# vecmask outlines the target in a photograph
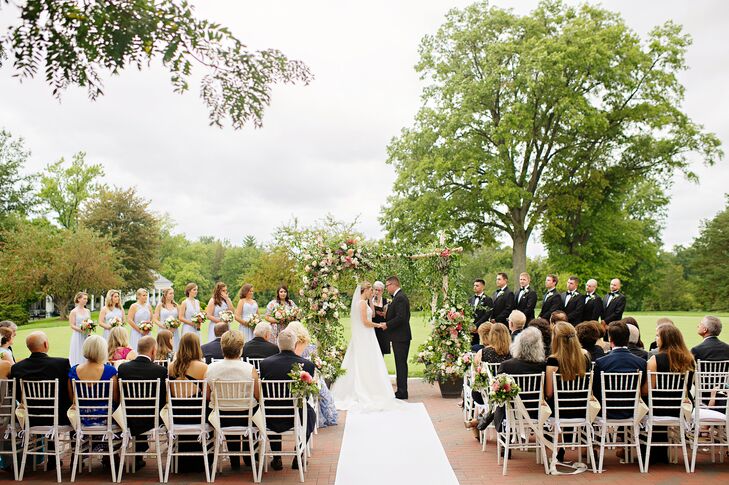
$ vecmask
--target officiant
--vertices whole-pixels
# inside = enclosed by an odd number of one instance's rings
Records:
[[[373,285],[373,296],[370,303],[373,310],[373,315],[372,319],[373,323],[383,323],[387,320],[385,318],[386,312],[386,307],[388,303],[387,299],[383,297],[383,294],[385,286],[381,281],[376,281]],[[376,327],[374,330],[382,354],[390,354],[390,342],[384,330]]]

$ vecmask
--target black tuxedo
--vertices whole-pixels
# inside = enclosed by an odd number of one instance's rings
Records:
[[[545,293],[539,317],[545,319],[549,321],[551,316],[553,312],[563,310],[563,301],[560,295],[555,291],[557,290],[553,290]]]
[[[584,305],[584,296],[575,291],[568,301],[567,292],[563,293],[561,296],[565,306],[564,310],[567,314],[569,323],[575,325],[582,322]]]
[[[135,360],[124,363],[118,368],[118,377],[123,380],[160,380],[159,404],[160,410],[166,403],[166,381],[168,374],[167,368],[163,366],[156,364],[145,356],[138,356]],[[139,418],[129,420],[129,428],[132,435],[139,436],[153,428],[154,424],[153,419]],[[142,451],[148,449],[148,444],[145,439],[137,441],[137,451]],[[136,405],[148,406],[153,404],[153,400],[148,400],[151,402],[140,402]]]
[[[59,425],[66,425],[70,424],[67,416],[67,411],[71,406],[72,402],[68,392],[68,376],[70,369],[69,359],[65,358],[49,357],[46,353],[34,352],[26,359],[22,360],[11,367],[9,377],[16,380],[16,396],[20,399],[21,393],[19,380],[37,381],[42,380],[50,380],[57,379],[59,383],[58,392],[59,412],[58,421]],[[53,424],[51,418],[36,418],[31,424],[31,426],[45,426]]]
[[[201,346],[205,361],[208,365],[211,363],[213,358],[218,359],[223,359],[224,357],[222,351],[221,342],[221,338],[219,337],[214,340],[207,343]]]
[[[386,316],[386,323],[387,327],[385,333],[391,343],[395,361],[397,381],[397,387],[396,396],[399,397],[407,398],[408,358],[409,349],[412,338],[410,323],[410,306],[409,301],[402,289],[398,289],[393,297],[387,309]]]
[[[602,299],[598,294],[594,293],[594,298],[590,299],[588,295],[585,295],[583,299],[584,301],[582,321],[599,321],[603,311],[603,303]]]
[[[468,301],[468,303],[474,310],[474,325],[477,330],[480,325],[490,320],[493,308],[493,301],[488,295],[482,294],[479,298],[478,306],[476,303],[476,295],[471,296]],[[479,344],[479,337],[477,333],[472,334],[472,345],[476,345]],[[485,310],[484,307],[490,308],[490,310]]]
[[[384,330],[376,327],[374,330],[382,355],[390,354],[390,342]],[[384,323],[386,320],[386,316],[377,315],[378,311],[382,312],[389,302],[386,298],[382,297],[381,301],[381,305],[378,306],[374,304],[374,299],[372,300],[374,309],[374,312],[372,318],[373,323]]]
[[[537,299],[537,294],[530,286],[526,286],[527,290],[519,299],[521,292],[521,287],[514,291],[515,299],[515,309],[524,313],[526,317],[526,324],[535,318],[535,310]]]
[[[609,304],[608,303],[611,293],[608,293],[603,297],[604,309],[602,316],[603,322],[607,325],[612,322],[622,319],[626,304],[626,297],[618,292],[616,296],[613,296]]]
[[[515,301],[513,292],[506,286],[503,290],[496,290],[492,296],[493,304],[492,319],[501,323],[508,324],[508,318],[514,307],[514,301]]]
[[[312,362],[297,355],[291,351],[281,351],[280,353],[266,358],[260,362],[260,377],[264,380],[290,380],[289,374],[295,364],[301,363],[304,371],[313,376],[316,368]],[[276,415],[284,414],[289,411],[273,409],[266,409],[266,424],[269,429],[276,432],[283,432],[293,428],[294,422],[293,418],[275,418]],[[314,428],[316,419],[316,414],[313,408],[307,403],[306,407],[307,415],[307,422],[306,437],[307,441]],[[281,442],[270,442],[271,451],[281,451]],[[279,401],[276,405],[285,406],[291,406],[292,402]]]
[[[255,337],[245,344],[243,350],[243,358],[266,358],[275,355],[279,352],[278,346],[260,337]]]
[[[696,360],[713,361],[729,360],[729,344],[723,342],[713,335],[704,339],[702,343],[692,348],[691,351]]]

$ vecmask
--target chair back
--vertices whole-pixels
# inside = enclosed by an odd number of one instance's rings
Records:
[[[15,412],[17,404],[16,396],[15,381],[12,379],[0,379],[0,428],[9,427],[13,426],[15,422]]]
[[[22,399],[22,403],[26,410],[25,428],[29,429],[31,421],[41,421],[44,423],[49,423],[54,427],[58,427],[58,400],[59,384],[58,379],[48,380],[27,380],[21,379]]]
[[[109,380],[79,380],[73,379],[72,384],[74,392],[74,402],[77,412],[77,418],[81,429],[89,427],[103,427],[107,431],[111,431],[113,426],[113,421],[111,418],[113,410],[113,381]]]
[[[512,375],[512,377],[520,388],[519,396],[526,409],[529,413],[532,419],[538,419],[538,415],[541,403],[543,400],[544,378],[544,372],[536,374],[524,374]]]
[[[273,418],[278,419],[294,419],[295,424],[299,422],[300,416],[298,409],[302,408],[302,400],[293,398],[291,394],[291,386],[294,381],[290,380],[261,380],[261,404],[264,416],[267,419]],[[304,419],[306,419],[306,413],[303,413]]]
[[[567,381],[563,379],[561,374],[557,373],[553,374],[554,403],[555,405],[554,415],[556,420],[574,418],[583,418],[588,421],[588,404],[591,393],[592,371],[588,371],[584,376],[577,376],[572,380]]]
[[[486,363],[482,362],[482,366],[483,365],[485,364],[488,370],[490,377],[492,378],[498,374],[498,370],[501,364],[499,363]]]
[[[668,416],[678,418],[681,414],[683,401],[686,395],[688,379],[688,372],[681,373],[671,372],[658,372],[648,371],[648,378],[649,398],[650,402],[649,409],[649,418],[651,419],[656,416]]]
[[[169,366],[170,361],[166,359],[157,359],[159,360],[154,360],[154,363],[162,366],[166,368],[170,367]]]
[[[729,361],[703,361],[699,360],[697,364],[697,371],[695,374],[695,385],[696,401],[695,412],[699,412],[700,405],[708,406],[710,401],[714,401],[712,408],[728,416],[729,406],[729,399],[727,399],[726,394],[729,390]]]
[[[240,420],[244,419],[248,420],[249,425],[257,402],[254,396],[255,382],[251,380],[230,381],[216,380],[209,383],[212,389],[211,398],[211,406],[218,411],[221,418]]]
[[[159,428],[160,412],[159,397],[161,386],[161,380],[126,380],[119,378],[120,398],[120,405],[123,406],[123,415],[126,423],[128,423],[130,419],[137,420],[153,421],[153,429]]]
[[[245,360],[247,362],[254,366],[254,367],[259,374],[260,376],[260,362],[265,359],[261,358],[258,358],[246,357]]]
[[[614,373],[606,372],[602,372],[600,376],[602,393],[601,398],[601,412],[604,417],[608,419],[626,419],[633,418],[639,405],[642,371],[634,372],[618,372]]]
[[[168,405],[170,432],[174,432],[175,426],[186,425],[198,425],[204,428],[206,423],[206,404],[207,384],[207,380],[171,380],[166,380]]]

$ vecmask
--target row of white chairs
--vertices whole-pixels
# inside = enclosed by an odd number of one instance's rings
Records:
[[[551,471],[546,452],[547,447],[552,448],[551,459],[554,464],[559,447],[578,448],[580,462],[582,447],[587,451],[588,463],[593,471],[602,473],[605,450],[609,448],[624,448],[626,459],[632,461],[637,455],[640,472],[648,472],[651,448],[659,446],[682,452],[686,472],[695,472],[698,448],[711,448],[712,463],[716,462],[716,450],[723,463],[724,450],[729,450],[729,400],[726,395],[729,390],[729,361],[699,361],[692,381],[688,373],[648,372],[648,406],[641,399],[642,373],[600,373],[602,394],[599,403],[602,413],[591,417],[592,384],[593,378],[592,372],[570,381],[563,380],[560,374],[553,374],[554,412],[547,420],[542,413],[544,404],[544,373],[512,376],[520,387],[519,405],[507,404],[504,425],[501,432],[497,434],[497,463],[501,463],[501,448],[504,448],[503,475],[507,473],[509,451],[515,449],[537,451],[537,464],[543,461],[546,474]],[[487,392],[481,392],[485,405],[481,406],[471,401],[472,375],[464,377],[464,419],[470,419],[489,407]],[[666,430],[670,439],[656,443],[654,435],[657,428]],[[597,464],[593,452],[593,441],[599,441],[600,450]],[[694,399],[692,408],[687,397],[692,384]],[[496,375],[499,364],[489,364],[491,375]],[[483,431],[481,438],[485,452],[487,434]],[[551,443],[544,440],[543,434],[551,434]],[[677,462],[679,458],[672,452],[672,461]],[[699,441],[702,434],[707,436],[707,440]],[[645,458],[641,453],[641,445],[645,451]],[[566,442],[564,436],[568,436],[572,439]]]
[[[82,469],[84,457],[90,470],[92,457],[109,457],[112,479],[120,483],[125,468],[134,472],[135,457],[154,455],[157,461],[159,482],[168,482],[174,459],[176,473],[179,457],[201,456],[204,463],[206,481],[212,482],[223,457],[237,456],[250,458],[254,481],[260,483],[267,456],[294,456],[299,466],[299,478],[303,483],[310,449],[306,445],[307,414],[304,401],[291,397],[289,380],[258,380],[260,403],[254,399],[254,381],[166,380],[167,404],[162,410],[159,405],[160,380],[127,380],[119,379],[120,401],[117,411],[113,412],[113,395],[110,381],[71,381],[74,390],[75,426],[59,425],[59,380],[19,381],[21,413],[17,413],[17,389],[13,380],[0,380],[0,433],[4,433],[11,449],[0,452],[11,456],[16,480],[22,480],[29,456],[35,471],[37,456],[54,457],[58,483],[62,481],[60,462],[65,448],[72,444],[73,462],[71,468],[71,482]],[[279,433],[267,428],[267,419],[291,419],[295,423],[291,430]],[[208,423],[207,404],[207,387],[211,389],[211,416],[223,416],[223,425],[214,427]],[[272,452],[270,446],[271,441],[283,443],[289,436],[293,444],[293,450]],[[149,426],[149,430],[138,436],[132,435],[129,425],[133,426],[143,419]],[[135,452],[137,439],[149,441],[154,446],[146,451]],[[239,450],[231,450],[224,445],[234,440],[239,442]],[[198,443],[196,450],[186,450],[182,443]],[[17,451],[22,447],[22,461],[18,467]],[[266,432],[261,432],[254,422],[254,415],[256,420]],[[211,467],[207,455],[212,452],[213,462]],[[116,459],[118,454],[120,466],[117,472]],[[167,419],[161,418],[161,413],[166,413]],[[260,412],[254,413],[256,404]]]

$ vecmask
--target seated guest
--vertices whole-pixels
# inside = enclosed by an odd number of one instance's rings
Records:
[[[1,362],[0,360],[0,379],[7,379],[10,373],[13,364],[7,361],[2,360]]]
[[[13,343],[14,337],[15,334],[11,328],[7,327],[0,327],[0,361],[6,361],[11,363],[11,364],[15,362],[11,347]]]
[[[293,331],[286,329],[279,333],[278,338],[280,353],[262,360],[260,368],[261,380],[290,380],[289,374],[295,364],[301,363],[304,370],[313,376],[315,371],[314,364],[300,356],[306,346],[302,343],[297,344],[297,336]],[[294,425],[294,418],[276,418],[276,414],[283,414],[284,410],[271,409],[266,411],[267,428],[275,432],[282,432],[292,429]],[[307,442],[315,426],[316,414],[313,408],[307,403],[306,408],[307,418],[306,438]],[[278,456],[273,458],[271,466],[275,471],[283,468],[281,458]],[[281,450],[281,446],[280,442],[270,442],[270,448],[274,453]],[[299,468],[295,457],[291,468]]]
[[[473,345],[472,344],[471,351],[475,353],[478,352],[485,347],[489,345],[489,333],[492,327],[492,322],[484,322],[479,326],[477,331],[479,342],[479,344]]]
[[[555,326],[557,322],[568,322],[568,318],[566,312],[559,310],[554,312],[553,312],[551,316],[549,321],[553,328]]]
[[[319,383],[320,387],[319,398],[319,422],[318,424],[320,428],[332,425],[336,425],[338,420],[338,413],[336,409],[332,395],[323,377],[319,374]],[[300,321],[294,321],[289,324],[287,328],[295,332],[297,336],[297,344],[307,344],[300,356],[306,359],[312,360],[311,356],[316,352],[316,346],[310,343],[310,334]]]
[[[160,409],[166,404],[166,390],[167,368],[154,363],[157,352],[157,347],[154,337],[148,335],[141,338],[137,345],[137,356],[134,360],[121,364],[118,370],[118,377],[123,380],[160,380],[159,395],[159,405]],[[131,434],[137,438],[135,452],[142,452],[148,450],[150,444],[142,435],[153,428],[155,421],[151,418],[136,418],[128,422]],[[136,456],[136,470],[146,465],[142,456]],[[153,405],[153,399],[151,403],[138,402],[140,406]]]
[[[596,343],[601,339],[603,330],[601,325],[596,321],[589,321],[587,322],[582,322],[575,327],[578,339],[582,348],[590,354],[590,360],[594,362],[599,358],[605,355],[603,348]]]
[[[129,335],[125,327],[118,327],[120,326],[111,328],[108,343],[108,358],[109,362],[115,363],[119,361],[126,361],[136,359],[137,355],[135,351],[129,346]]]
[[[204,357],[206,363],[208,364],[212,363],[212,359],[224,359],[221,344],[221,338],[229,329],[228,323],[224,322],[220,322],[215,325],[214,330],[215,339],[201,346]]]
[[[552,326],[549,321],[543,318],[537,318],[532,320],[528,323],[528,327],[534,326],[541,332],[542,336],[542,340],[545,351],[545,356],[551,354],[551,342]]]
[[[628,347],[630,336],[629,326],[622,321],[615,321],[608,325],[609,340],[612,351],[607,355],[596,360],[594,370],[593,393],[597,401],[601,400],[602,393],[601,372],[614,373],[626,373],[642,371],[641,379],[642,394],[646,396],[648,391],[646,378],[647,374],[646,362],[644,358],[631,352]],[[632,411],[619,410],[607,413],[609,419],[626,419],[633,415]],[[599,412],[603,415],[603,409]]]
[[[666,324],[674,325],[674,321],[669,318],[666,317],[662,317],[657,320],[656,325],[656,329],[661,326],[661,325]],[[649,350],[652,356],[653,355],[658,352],[657,351],[657,345],[655,340],[650,344],[649,349]]]
[[[186,333],[181,339],[179,348],[175,356],[175,360],[169,365],[168,378],[171,380],[200,380],[204,379],[208,366],[204,361],[199,338],[197,334],[193,333]]]
[[[174,359],[173,340],[173,334],[170,330],[162,329],[158,331],[156,342],[156,352],[153,360],[165,360],[170,361]]]
[[[279,351],[278,346],[270,342],[272,328],[270,323],[266,321],[260,321],[254,329],[254,338],[246,343],[243,350],[243,358],[264,358],[276,355]]]
[[[108,391],[112,393],[114,402],[118,402],[119,399],[117,377],[117,369],[111,364],[107,362],[107,344],[103,337],[96,335],[91,335],[85,339],[82,349],[83,356],[86,360],[84,363],[78,364],[72,367],[69,372],[68,389],[69,395],[73,400],[74,390],[72,381],[110,381],[111,387]],[[106,418],[82,418],[80,423],[86,426],[106,426]],[[99,402],[99,408],[87,409],[84,414],[95,414],[104,415],[108,412],[103,406],[107,403],[103,400]]]
[[[627,347],[632,354],[637,356],[645,360],[647,360],[649,356],[648,352],[642,348],[637,345],[640,340],[640,332],[638,328],[634,325],[628,323],[627,327],[629,331],[629,341]],[[627,319],[621,321],[625,324]]]
[[[524,313],[518,310],[514,310],[509,314],[508,321],[509,329],[511,333],[512,341],[522,331],[526,322],[526,317]]]
[[[729,360],[729,344],[723,342],[718,338],[722,329],[722,324],[719,318],[712,316],[705,316],[701,321],[698,327],[698,333],[703,339],[702,343],[692,348],[691,351],[696,360],[716,361]]]
[[[212,396],[213,381],[254,381],[254,399],[259,400],[258,374],[253,365],[241,360],[245,339],[243,333],[237,330],[231,330],[223,333],[222,337],[218,338],[224,360],[213,362],[208,366],[205,377],[208,381]],[[240,426],[247,426],[248,422],[241,422],[233,418],[226,418],[221,414],[220,421],[221,427]],[[227,446],[230,451],[240,451],[240,442],[236,436],[233,440],[227,440]],[[240,468],[240,460],[238,456],[230,456],[232,469]],[[244,449],[248,450],[248,441],[243,439]],[[250,465],[250,457],[245,457],[246,464]],[[219,323],[215,328],[217,334]],[[242,407],[248,403],[241,403]],[[239,414],[236,410],[233,414]]]
[[[17,326],[13,321],[7,320],[3,320],[5,321],[0,321],[0,328],[7,328],[12,331],[12,335],[13,339],[16,337],[17,331]],[[15,363],[15,359],[12,352],[12,345],[7,347],[9,348],[8,349],[12,358],[12,363]]]
[[[636,319],[632,317],[624,317],[626,318],[622,319],[626,325],[633,325],[639,331],[638,336],[639,337],[637,342],[635,342],[636,346],[641,349],[644,349],[645,347],[640,337],[640,327]]]

